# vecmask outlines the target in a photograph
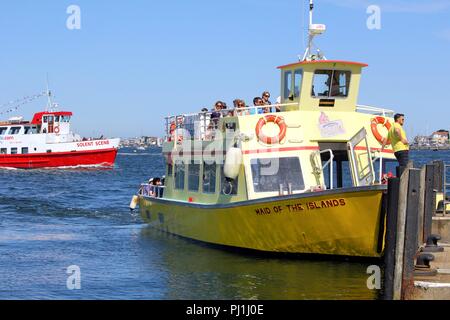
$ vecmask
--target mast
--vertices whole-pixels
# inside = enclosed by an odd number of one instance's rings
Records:
[[[46,110],[44,111],[49,112],[54,111],[54,106],[52,99],[52,93],[49,88],[49,77],[47,72],[46,81],[47,90],[46,88],[47,102]]]
[[[313,53],[314,45],[313,41],[315,36],[323,34],[326,30],[326,26],[323,24],[313,24],[313,18],[314,4],[313,0],[309,0],[309,34],[308,45],[304,54],[302,61],[327,60],[326,58],[322,53],[318,47],[316,55]]]

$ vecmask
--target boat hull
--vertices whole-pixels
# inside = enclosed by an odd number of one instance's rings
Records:
[[[184,237],[209,243],[268,252],[303,254],[309,254],[377,258],[381,257],[383,249],[385,214],[382,204],[385,186],[372,187],[313,193],[257,200],[221,205],[200,205],[141,196],[139,204],[142,218],[154,228]]]
[[[32,169],[45,168],[53,168],[89,166],[98,166],[113,167],[118,151],[117,147],[112,149],[88,150],[84,151],[62,152],[33,154],[0,155],[0,168]]]

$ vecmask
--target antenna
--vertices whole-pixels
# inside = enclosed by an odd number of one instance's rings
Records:
[[[55,104],[53,103],[52,98],[52,93],[50,89],[49,88],[49,76],[47,72],[46,77],[46,87],[47,85],[46,93],[48,100],[46,108],[46,110],[44,111],[49,112],[54,111]]]
[[[314,45],[313,41],[315,36],[323,34],[326,30],[326,26],[323,24],[313,24],[313,17],[314,5],[313,0],[310,0],[309,11],[309,35],[308,46],[304,54],[302,61],[327,60],[326,58],[322,53],[318,47],[317,50],[317,54],[313,54]]]

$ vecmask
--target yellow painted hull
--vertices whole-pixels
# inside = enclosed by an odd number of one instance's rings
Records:
[[[153,227],[163,231],[184,237],[209,243],[268,252],[314,254],[360,257],[381,257],[383,248],[385,215],[382,206],[384,187],[369,187],[363,188],[296,195],[221,205],[203,205],[141,196],[139,202],[142,219]]]

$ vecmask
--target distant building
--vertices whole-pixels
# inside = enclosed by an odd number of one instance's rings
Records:
[[[435,132],[434,132],[430,138],[432,144],[441,145],[446,145],[449,143],[449,139],[450,135],[449,131],[444,130],[440,130]]]

